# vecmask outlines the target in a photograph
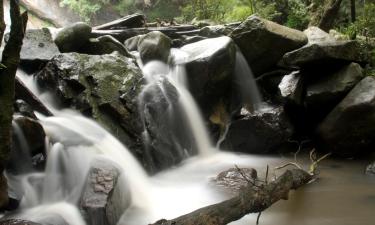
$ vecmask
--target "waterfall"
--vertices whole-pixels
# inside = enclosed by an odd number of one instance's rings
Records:
[[[163,116],[167,117],[167,123],[168,129],[173,130],[174,134],[183,132],[183,135],[178,136],[174,135],[170,138],[174,140],[175,147],[182,147],[188,138],[191,137],[190,143],[185,144],[191,148],[196,148],[196,150],[200,156],[206,156],[217,152],[212,144],[206,127],[197,104],[188,89],[186,79],[186,75],[184,63],[185,53],[177,49],[172,49],[171,53],[174,63],[169,65],[159,61],[152,61],[141,67],[147,83],[140,96],[140,105],[147,106],[147,96],[149,95],[156,96],[160,90],[166,101],[167,114],[163,115]],[[187,149],[181,149],[181,155],[185,154],[184,152],[188,152],[187,154],[191,154],[192,151]],[[140,113],[145,115],[145,109],[141,108]],[[172,85],[174,88],[168,88],[168,84]],[[145,137],[150,137],[146,133]],[[172,92],[177,91],[176,95]],[[176,127],[176,122],[179,125]],[[178,98],[177,100],[173,98]]]
[[[66,221],[71,225],[81,225],[85,223],[80,214],[78,207],[91,165],[98,158],[104,158],[111,161],[120,171],[120,176],[118,184],[120,190],[130,190],[129,196],[120,196],[124,198],[131,198],[132,204],[124,213],[119,224],[135,224],[146,223],[165,216],[171,217],[186,213],[199,207],[217,202],[227,197],[221,193],[214,192],[207,184],[207,179],[235,162],[239,164],[243,163],[243,157],[221,153],[212,144],[197,104],[188,89],[184,61],[187,54],[177,49],[172,49],[173,64],[168,65],[161,62],[153,61],[141,67],[147,83],[139,96],[141,118],[144,122],[145,132],[145,142],[149,142],[151,138],[148,132],[148,119],[168,119],[160,121],[153,121],[163,129],[171,134],[167,138],[173,141],[181,156],[187,157],[196,151],[199,156],[188,159],[176,168],[159,174],[150,178],[138,162],[125,146],[97,123],[75,112],[67,110],[59,110],[54,107],[53,100],[50,94],[40,92],[32,77],[19,70],[17,75],[27,86],[56,116],[50,117],[38,116],[47,136],[47,163],[45,171],[40,173],[32,172],[17,176],[17,179],[10,179],[10,186],[20,186],[24,195],[21,204],[21,211],[15,217],[42,222],[52,218],[60,218]],[[251,70],[243,71],[244,63],[239,53],[237,53],[236,73],[241,80],[243,76],[251,78]],[[157,107],[166,107],[158,117],[153,118],[149,106],[154,103],[148,101],[159,94],[161,99],[156,99]],[[247,94],[252,94],[244,92],[241,96],[248,100]],[[204,168],[205,172],[201,174],[196,170]],[[118,198],[118,202],[125,202],[126,200]],[[181,177],[185,178],[183,182],[179,181]]]

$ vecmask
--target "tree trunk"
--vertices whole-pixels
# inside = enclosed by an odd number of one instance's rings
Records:
[[[0,114],[0,174],[0,185],[1,191],[0,207],[7,203],[7,196],[3,196],[6,194],[7,190],[6,180],[3,175],[3,172],[11,150],[12,135],[11,134],[13,110],[15,83],[15,76],[20,58],[20,52],[22,45],[22,41],[24,36],[27,18],[27,13],[21,15],[19,6],[16,0],[10,0],[10,7],[11,27],[9,39],[2,54],[2,60],[3,68],[0,69],[0,103],[1,107]]]
[[[254,186],[250,184],[240,192],[238,196],[217,204],[212,205],[202,208],[190,213],[171,220],[162,219],[151,225],[225,225],[233,221],[235,221],[250,213],[258,213],[263,211],[276,202],[282,199],[287,200],[288,196],[290,190],[294,190],[306,184],[312,180],[314,176],[301,169],[291,169],[293,170],[288,170],[274,181],[259,187]]]
[[[4,11],[3,0],[0,0],[0,46],[1,46],[6,26],[5,22],[4,21]]]
[[[356,9],[355,0],[351,0],[350,2],[351,6],[350,4],[351,8],[351,19],[353,23],[356,21]]]
[[[337,16],[341,6],[342,0],[329,0],[329,2],[324,9],[322,16],[319,22],[318,27],[327,32],[333,27],[334,23],[335,20]]]

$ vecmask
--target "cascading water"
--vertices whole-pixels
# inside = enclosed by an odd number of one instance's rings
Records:
[[[141,68],[148,83],[140,96],[141,105],[147,106],[147,95],[156,95],[155,91],[161,90],[163,96],[166,100],[167,104],[167,115],[162,115],[168,118],[168,129],[174,130],[174,133],[179,133],[183,132],[180,137],[172,136],[175,142],[175,146],[183,146],[183,139],[187,139],[191,137],[190,141],[187,145],[193,148],[195,147],[199,155],[202,156],[209,155],[215,152],[215,150],[210,140],[210,137],[200,114],[198,107],[189,91],[187,90],[186,73],[183,63],[186,53],[183,52],[177,49],[171,49],[174,65],[168,65],[159,61],[151,61]],[[168,84],[173,86],[168,89]],[[140,109],[141,113],[144,112],[144,109]],[[178,123],[177,127],[172,126]],[[192,152],[187,150],[185,145],[185,151]],[[176,94],[171,93],[176,91]],[[175,116],[180,115],[179,118]],[[178,98],[177,100],[172,98]]]
[[[152,177],[148,177],[142,168],[125,147],[109,133],[94,122],[76,113],[53,109],[52,102],[48,95],[39,93],[32,79],[26,82],[27,75],[18,75],[37,96],[54,112],[55,116],[47,118],[40,116],[40,120],[49,138],[47,167],[44,173],[31,171],[27,174],[19,175],[16,183],[10,176],[10,186],[23,197],[20,211],[15,217],[43,223],[61,224],[61,219],[70,225],[86,225],[77,206],[91,162],[99,157],[109,160],[120,169],[121,175],[119,185],[123,192],[129,186],[131,196],[132,204],[124,213],[117,225],[137,225],[148,224],[162,218],[170,219],[184,214],[201,207],[221,201],[229,197],[209,182],[210,178],[235,165],[265,170],[265,165],[275,166],[280,164],[279,158],[240,155],[218,152],[212,147],[200,116],[199,111],[185,85],[183,73],[183,65],[178,64],[179,53],[173,52],[178,66],[169,66],[164,64],[146,65],[143,69],[149,84],[154,84],[163,92],[163,96],[171,103],[173,96],[165,91],[163,80],[168,81],[174,88],[178,94],[178,104],[183,110],[188,126],[182,129],[191,130],[200,155],[208,155],[208,157],[193,157],[185,161],[177,167],[160,173]],[[310,193],[307,197],[303,191],[298,191],[296,197],[287,202],[279,203],[263,214],[261,220],[262,224],[268,225],[277,223],[281,225],[290,225],[299,224],[303,220],[305,224],[321,224],[330,219],[321,216],[325,210],[329,210],[338,217],[332,223],[337,224],[347,224],[348,219],[342,216],[340,212],[342,206],[351,204],[347,201],[361,202],[364,207],[358,207],[359,215],[353,219],[363,224],[370,225],[371,222],[360,220],[366,217],[371,218],[374,205],[366,200],[365,202],[358,198],[354,189],[346,192],[342,184],[350,182],[346,175],[351,174],[356,178],[356,183],[361,191],[362,197],[373,195],[372,182],[358,175],[360,170],[359,166],[344,166],[345,176],[332,175],[341,170],[337,163],[333,161],[324,169],[331,172],[320,175],[324,178],[318,185],[322,190],[313,185],[304,189]],[[249,72],[241,54],[237,52],[236,74],[237,80],[248,79]],[[326,191],[333,187],[336,198],[345,194],[348,200],[341,198],[342,203],[338,206],[328,203],[323,205],[319,203],[331,198],[331,192]],[[251,100],[254,104],[259,100],[259,96],[244,89],[241,100],[247,103]],[[242,225],[254,223],[256,215],[246,217],[242,220],[231,223],[231,225]],[[324,179],[327,175],[332,180]],[[243,81],[248,85],[252,85],[247,81]],[[121,204],[121,198],[116,204]],[[292,216],[289,212],[298,214]]]
[[[207,186],[205,174],[202,182],[198,182],[194,176],[177,185],[171,178],[175,179],[176,175],[184,171],[185,166],[181,167],[180,171],[162,173],[150,179],[135,159],[123,145],[106,131],[93,121],[70,111],[60,111],[55,108],[51,96],[47,93],[40,93],[31,76],[19,71],[18,76],[28,87],[56,115],[52,117],[39,117],[49,139],[47,165],[44,173],[32,172],[18,177],[20,181],[13,184],[20,185],[25,194],[21,203],[22,208],[27,210],[20,214],[19,218],[27,218],[31,215],[41,215],[40,211],[44,211],[57,214],[66,221],[70,221],[67,215],[77,215],[75,206],[79,203],[81,195],[91,163],[96,157],[104,157],[112,161],[121,169],[123,188],[124,191],[129,184],[132,206],[123,214],[127,224],[136,224],[140,222],[150,222],[169,212],[166,216],[176,216],[204,205],[211,204],[223,199],[223,196],[211,190]],[[176,144],[183,147],[184,154],[189,155],[187,148],[195,148],[199,156],[211,156],[188,160],[197,163],[208,162],[222,166],[223,157],[214,156],[217,151],[212,145],[198,108],[193,98],[187,89],[186,75],[183,63],[186,53],[173,48],[172,53],[174,65],[169,65],[159,62],[150,62],[142,68],[146,79],[148,83],[140,96],[141,105],[148,105],[146,97],[155,85],[162,93],[167,102],[169,117],[179,112],[184,123],[171,119],[169,123],[179,128],[175,133],[183,131],[181,136],[173,137]],[[206,197],[200,197],[190,204],[179,204],[189,200],[191,193]],[[169,83],[177,94],[177,101],[165,86],[165,82]],[[70,224],[82,225],[82,219],[80,218]],[[43,221],[44,216],[35,216],[35,221]],[[184,138],[190,137],[187,145],[183,146]],[[64,209],[61,213],[55,209],[60,206]],[[188,162],[185,167],[193,171]],[[210,170],[210,175],[214,171],[218,173],[217,169]],[[139,212],[143,215],[140,221]]]

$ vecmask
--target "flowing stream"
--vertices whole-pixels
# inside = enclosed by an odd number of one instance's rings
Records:
[[[188,213],[201,207],[222,201],[230,197],[229,193],[213,184],[212,179],[220,172],[236,165],[243,167],[252,167],[258,169],[260,174],[264,174],[267,164],[272,168],[291,160],[291,157],[275,156],[259,156],[221,152],[213,147],[198,109],[186,86],[183,64],[171,67],[164,64],[152,62],[142,68],[149,84],[160,84],[160,80],[166,79],[173,84],[179,95],[178,103],[185,113],[186,120],[198,150],[198,155],[188,158],[178,166],[149,177],[125,146],[95,122],[75,112],[55,109],[48,94],[39,93],[33,81],[20,71],[18,75],[28,86],[54,113],[55,117],[39,117],[48,137],[48,159],[45,173],[32,172],[15,176],[9,175],[11,188],[18,196],[22,196],[21,210],[15,217],[46,223],[56,220],[56,216],[71,225],[84,225],[85,223],[78,208],[82,189],[85,183],[88,171],[93,160],[99,157],[110,160],[121,170],[120,188],[124,190],[129,187],[132,204],[123,214],[118,225],[145,225],[163,218],[170,219]],[[319,180],[295,192],[288,201],[279,202],[263,213],[261,219],[261,224],[268,225],[301,225],[352,225],[356,224],[373,225],[375,220],[374,212],[375,206],[375,178],[363,175],[365,162],[327,160],[321,163],[321,172]],[[255,224],[256,215],[249,215],[239,221],[230,224],[234,225]],[[246,101],[259,101],[259,93],[247,92],[243,95]],[[300,164],[307,166],[309,162],[306,156],[301,155]],[[243,62],[238,62],[241,71],[251,70],[247,67],[243,68]],[[17,137],[22,138],[22,133],[16,128]],[[240,78],[250,74],[241,73]],[[177,58],[182,56],[178,53],[174,53]]]

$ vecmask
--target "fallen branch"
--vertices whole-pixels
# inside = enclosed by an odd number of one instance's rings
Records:
[[[289,190],[294,190],[310,182],[315,177],[311,174],[301,169],[292,169],[290,170],[286,170],[283,174],[273,181],[262,185],[258,187],[250,184],[245,188],[235,197],[220,203],[212,205],[202,208],[190,213],[171,220],[162,219],[151,225],[225,225],[233,221],[239,220],[246,215],[252,213],[259,213],[263,211],[279,200],[288,200]]]

